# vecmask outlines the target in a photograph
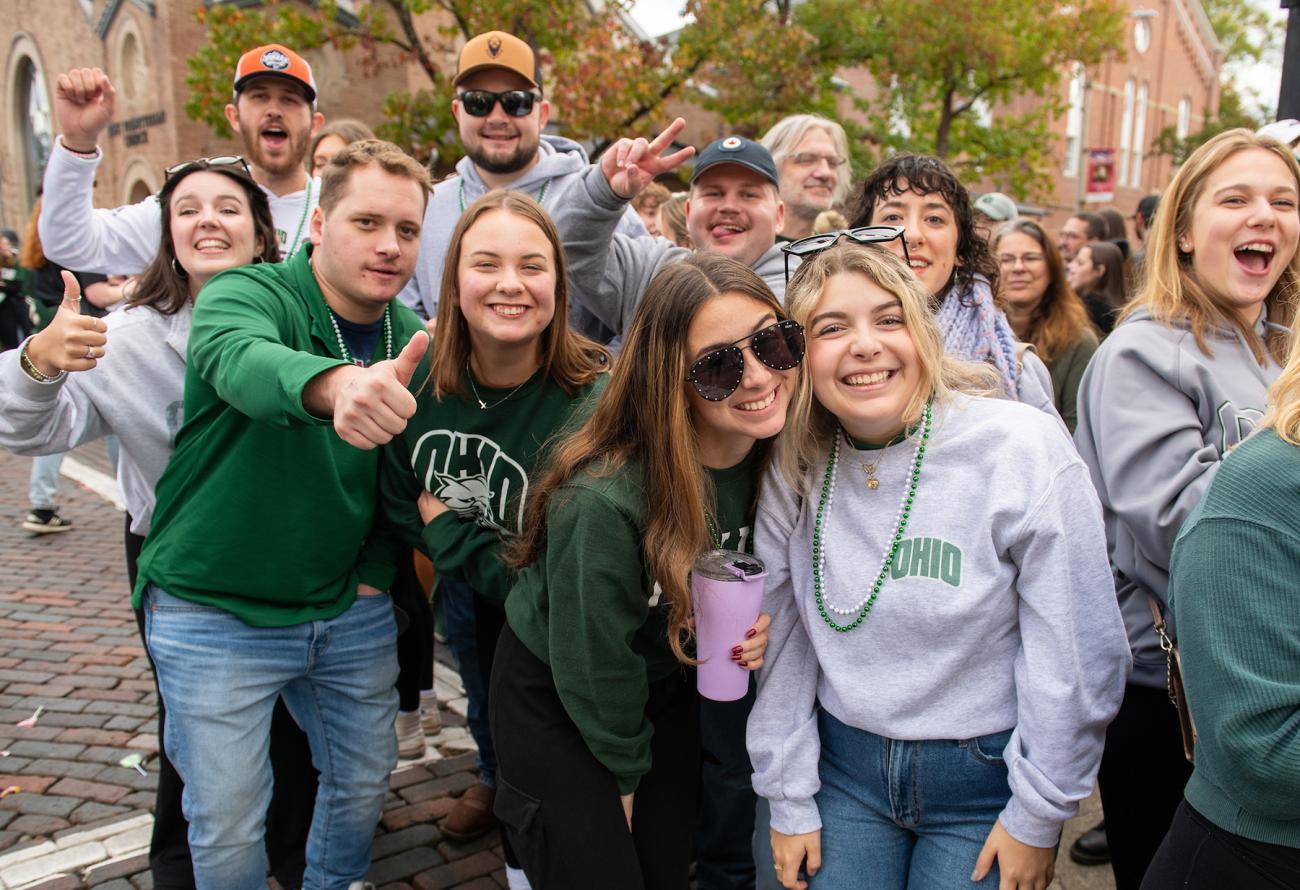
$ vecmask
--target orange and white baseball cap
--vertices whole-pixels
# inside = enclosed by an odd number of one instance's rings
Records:
[[[459,85],[463,79],[480,70],[498,68],[509,70],[521,76],[536,88],[541,89],[541,73],[536,55],[528,44],[514,35],[501,31],[490,31],[474,37],[467,42],[460,53],[457,71],[453,81],[453,87]]]
[[[237,65],[232,89],[237,100],[238,94],[251,79],[264,76],[272,76],[291,81],[301,87],[314,108],[316,107],[317,90],[310,65],[301,55],[282,45],[270,44],[257,47],[248,51],[241,56]]]

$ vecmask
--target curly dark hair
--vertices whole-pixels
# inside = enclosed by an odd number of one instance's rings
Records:
[[[909,191],[919,195],[939,194],[952,208],[958,231],[957,255],[952,278],[941,293],[933,295],[939,303],[950,291],[966,300],[974,274],[986,277],[994,294],[998,289],[998,269],[985,239],[975,231],[972,202],[968,191],[942,159],[932,156],[909,154],[900,154],[885,160],[870,173],[862,183],[852,201],[852,227],[871,225],[874,211],[879,203]]]

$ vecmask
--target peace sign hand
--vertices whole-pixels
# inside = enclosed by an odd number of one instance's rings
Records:
[[[655,138],[648,143],[644,137],[620,139],[607,149],[599,161],[601,170],[611,188],[619,197],[629,200],[635,197],[660,175],[677,169],[695,154],[695,148],[688,146],[665,157],[661,154],[685,127],[685,119],[677,118]]]

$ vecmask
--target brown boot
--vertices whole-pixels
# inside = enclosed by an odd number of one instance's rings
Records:
[[[492,830],[497,824],[492,811],[495,795],[495,789],[480,782],[465,791],[457,801],[441,826],[442,833],[453,840],[465,842],[477,839]]]

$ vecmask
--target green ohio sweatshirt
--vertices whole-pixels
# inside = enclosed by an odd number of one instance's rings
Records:
[[[302,391],[314,376],[344,363],[325,302],[303,250],[286,263],[251,265],[218,274],[205,286],[195,304],[185,379],[185,420],[177,434],[175,452],[159,480],[152,528],[142,551],[133,603],[138,606],[149,581],[182,599],[225,609],[251,626],[278,627],[338,616],[353,603],[358,579],[368,570],[357,562],[376,514],[379,451],[361,451],[340,439],[329,421],[311,416],[302,405]],[[395,301],[391,302],[394,356],[423,325],[415,314]],[[381,335],[372,361],[385,359],[385,342]]]
[[[491,601],[504,602],[510,585],[509,573],[500,558],[504,540],[521,532],[532,474],[547,445],[586,416],[609,378],[604,373],[572,395],[539,371],[511,395],[513,388],[496,389],[473,382],[478,395],[419,396],[417,411],[404,432],[385,447],[379,478],[385,519],[397,527],[401,539],[427,553],[440,575],[463,581]],[[425,525],[417,507],[421,491],[431,491],[451,509]],[[417,371],[414,381],[422,381],[428,374],[427,362]],[[468,369],[462,377],[469,392]]]
[[[1229,832],[1261,842],[1300,848],[1300,647],[1300,448],[1285,442],[1271,429],[1254,434],[1228,454],[1200,504],[1188,519],[1173,548],[1169,586],[1190,709],[1198,732],[1193,772],[1184,793],[1188,802],[1209,820]]]
[[[615,776],[621,794],[632,793],[651,765],[651,725],[644,713],[650,684],[680,669],[667,637],[668,607],[646,566],[643,545],[647,522],[641,464],[631,463],[605,476],[584,470],[555,492],[549,508],[546,548],[538,560],[518,573],[505,607],[510,627],[530,651],[550,667],[559,697],[593,755]],[[725,549],[749,550],[759,448],[735,467],[710,471],[715,489],[717,528]]]

